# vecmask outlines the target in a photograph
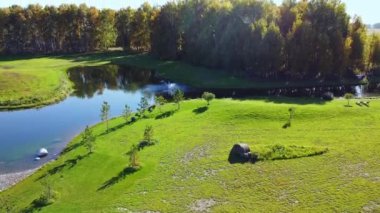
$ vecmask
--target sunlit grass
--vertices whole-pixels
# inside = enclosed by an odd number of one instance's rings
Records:
[[[41,209],[41,212],[109,212],[131,211],[136,212],[152,211],[169,212],[187,212],[194,203],[203,199],[212,200],[216,203],[209,209],[218,212],[359,212],[365,209],[377,209],[380,203],[380,158],[378,154],[380,150],[380,100],[372,100],[369,107],[354,106],[350,108],[344,107],[346,100],[338,100],[326,103],[309,99],[274,98],[259,100],[214,100],[206,110],[195,110],[206,106],[206,102],[201,100],[191,100],[183,103],[180,110],[168,117],[159,117],[161,113],[157,109],[146,118],[127,126],[122,118],[111,119],[110,124],[111,131],[105,135],[106,124],[98,124],[92,128],[97,136],[94,153],[90,155],[80,143],[80,137],[76,138],[68,145],[71,149],[59,158],[10,190],[3,192],[0,196],[9,196],[18,210],[28,207],[33,200],[39,197],[42,190],[39,178],[47,174],[59,196],[54,203]],[[285,158],[300,157],[286,160],[265,160],[254,163],[228,163],[228,156],[233,144],[242,142],[249,144],[252,152],[267,153],[276,145],[285,146]],[[125,153],[142,139],[144,130],[147,125],[152,125],[154,129],[154,138],[159,142],[139,152],[139,159],[141,167],[138,171],[128,172],[128,159]],[[295,107],[296,111],[291,127],[287,129],[281,128],[287,120],[289,107]],[[175,105],[168,104],[163,107],[163,113],[177,109]],[[329,149],[324,154],[306,157],[305,154],[312,154]]]

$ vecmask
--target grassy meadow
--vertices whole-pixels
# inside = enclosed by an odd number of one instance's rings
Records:
[[[31,176],[10,189],[0,193],[0,198],[13,205],[12,212],[39,210],[43,212],[182,212],[212,211],[217,212],[375,212],[380,210],[380,118],[380,100],[372,100],[369,107],[356,105],[345,107],[347,102],[343,100],[328,102],[312,99],[272,98],[274,99],[242,100],[220,99],[212,101],[208,109],[204,100],[189,100],[182,103],[179,112],[174,104],[166,104],[161,111],[157,108],[145,118],[127,126],[123,118],[115,118],[110,121],[111,132],[106,133],[105,123],[101,123],[92,127],[96,138],[94,153],[89,155],[81,143],[80,137],[76,137],[57,160],[48,164]],[[262,160],[255,163],[229,163],[227,159],[231,148],[237,141],[249,144],[253,152],[261,152],[271,146],[280,145],[287,147],[306,147],[307,151],[329,149],[324,154],[314,156],[284,160]],[[128,158],[125,153],[142,139],[144,130],[147,125],[152,125],[154,129],[154,139],[159,140],[157,144],[145,148],[139,152],[140,169],[136,171],[128,170]],[[40,209],[30,204],[42,194],[44,181],[49,181],[56,194],[55,202]],[[295,114],[290,128],[282,128],[289,118],[288,107],[295,107]]]
[[[4,109],[25,108],[39,106],[53,103],[63,99],[71,92],[71,85],[65,72],[69,67],[81,65],[90,65],[92,62],[74,62],[69,60],[51,57],[38,57],[36,58],[5,58],[0,61],[0,109]]]

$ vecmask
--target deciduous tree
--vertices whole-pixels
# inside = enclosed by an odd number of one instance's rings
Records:
[[[105,120],[106,124],[106,128],[107,128],[106,130],[108,133],[109,129],[108,123],[110,108],[110,104],[109,106],[108,102],[104,101],[101,108],[101,119],[103,123]]]

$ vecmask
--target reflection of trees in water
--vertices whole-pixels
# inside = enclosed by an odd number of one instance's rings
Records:
[[[79,67],[73,68],[68,71],[70,80],[74,83],[74,87],[75,91],[73,95],[84,98],[85,97],[93,97],[94,93],[103,94],[104,89],[117,90],[132,91],[136,91],[140,89],[144,86],[152,82],[153,78],[153,74],[151,70],[141,69],[110,64],[106,65],[91,67]]]

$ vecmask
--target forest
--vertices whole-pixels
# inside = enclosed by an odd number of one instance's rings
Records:
[[[127,53],[148,52],[161,60],[179,60],[206,67],[225,70],[235,75],[259,79],[330,80],[351,78],[356,74],[372,72],[380,67],[380,35],[368,33],[365,25],[359,17],[351,17],[347,14],[345,5],[338,0],[315,0],[305,1],[286,0],[279,6],[270,1],[248,0],[184,0],[175,2],[170,2],[160,7],[153,7],[147,2],[136,9],[128,7],[117,11],[109,9],[99,9],[83,5],[63,4],[58,7],[50,6],[30,5],[25,8],[16,5],[0,9],[0,53],[5,54],[47,54],[80,53],[106,49],[117,46],[122,47]]]

